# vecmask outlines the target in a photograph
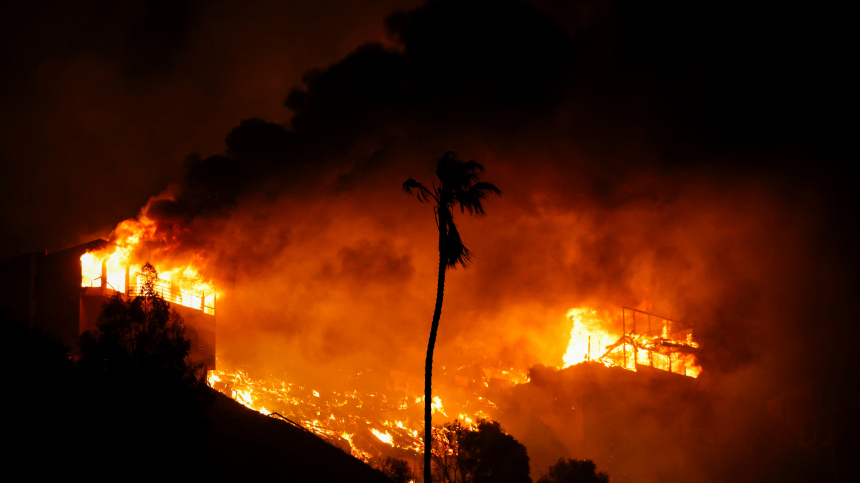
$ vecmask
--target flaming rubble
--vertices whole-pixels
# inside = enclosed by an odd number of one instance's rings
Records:
[[[695,378],[702,372],[695,357],[699,346],[693,339],[692,325],[683,323],[628,307],[622,307],[620,313],[612,314],[608,312],[600,314],[595,310],[587,308],[574,308],[568,311],[567,316],[573,323],[570,342],[563,358],[565,367],[586,361],[598,361],[609,367],[616,366],[635,372],[638,364]],[[637,313],[641,324],[644,317],[647,329],[637,332],[636,323]],[[621,321],[621,332],[617,330],[619,317]]]
[[[325,392],[274,377],[254,379],[246,372],[218,360],[219,369],[208,372],[207,379],[210,386],[249,408],[267,415],[273,415],[312,432],[334,444],[349,450],[352,455],[365,461],[373,457],[394,453],[418,455],[423,451],[422,433],[424,400],[422,396],[404,391],[391,390],[398,395],[351,390]],[[471,426],[479,419],[490,418],[496,405],[484,396],[443,403],[440,397],[434,397],[431,404],[434,415],[447,419],[458,419]],[[524,373],[513,376],[524,378]],[[513,370],[504,372],[513,374]]]
[[[352,390],[323,392],[275,377],[253,378],[246,372],[219,361],[219,370],[208,371],[208,381],[210,386],[253,410],[284,419],[350,451],[352,455],[365,461],[375,456],[396,454],[402,457],[419,456],[423,450],[423,396],[389,387],[389,394]],[[692,326],[625,307],[618,314],[602,313],[590,308],[573,308],[566,314],[572,323],[571,338],[564,359],[564,367],[590,361],[597,361],[609,367],[615,366],[632,371],[643,365],[696,378],[701,370],[694,358],[698,345],[692,341]],[[481,368],[479,380],[466,380],[460,375],[454,375],[455,384],[468,388],[463,398],[443,401],[437,395],[432,402],[432,410],[438,422],[457,420],[468,427],[474,427],[480,419],[492,419],[499,409],[490,399],[494,393],[490,389],[490,380],[506,380],[511,386],[528,382],[525,370]],[[634,314],[661,327],[638,333]],[[615,327],[618,317],[622,323],[619,331]],[[629,327],[626,319],[629,314],[633,318]],[[448,374],[442,366],[442,378]]]

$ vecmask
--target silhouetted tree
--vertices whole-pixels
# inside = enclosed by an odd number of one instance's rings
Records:
[[[532,483],[529,474],[529,459],[525,447],[503,431],[498,422],[480,420],[476,431],[456,420],[435,430],[433,454],[435,481],[454,483]]]
[[[118,293],[106,303],[97,323],[97,330],[84,333],[81,339],[81,366],[90,369],[97,367],[106,372],[134,373],[139,376],[156,377],[167,382],[176,380],[191,382],[196,381],[198,368],[188,360],[191,344],[185,337],[185,328],[183,318],[170,308],[170,304],[154,291],[154,284],[158,274],[148,262],[139,273],[145,278],[140,294],[135,298],[128,300]]]
[[[433,468],[434,480],[442,482],[464,482],[464,476],[461,469],[461,444],[467,434],[471,431],[469,427],[463,425],[458,419],[451,423],[446,423],[441,427],[434,430],[433,435],[432,460],[434,464]]]
[[[438,160],[436,173],[439,181],[439,186],[433,185],[433,191],[411,178],[402,184],[404,191],[411,194],[414,190],[419,201],[424,202],[435,201],[434,211],[439,235],[438,247],[440,256],[436,300],[428,345],[425,367],[425,406],[424,471],[425,481],[429,483],[431,476],[432,408],[432,393],[431,388],[433,355],[443,300],[444,284],[446,269],[455,267],[459,264],[465,268],[472,258],[472,254],[465,246],[457,230],[454,220],[452,208],[458,204],[463,214],[468,209],[469,215],[485,215],[482,202],[490,193],[501,195],[501,191],[492,183],[479,181],[479,174],[484,172],[484,166],[474,161],[462,161],[456,158],[455,153],[448,151]]]
[[[540,478],[537,483],[609,483],[609,476],[605,473],[597,471],[596,466],[592,460],[583,460],[567,459],[561,458],[556,464],[549,467],[548,473]]]
[[[383,459],[380,464],[379,470],[387,477],[395,483],[407,483],[414,480],[415,477],[407,461],[402,459],[391,457],[390,456]]]

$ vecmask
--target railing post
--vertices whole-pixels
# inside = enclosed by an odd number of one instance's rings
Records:
[[[101,273],[101,295],[104,296],[106,295],[107,277],[106,258],[102,260]]]
[[[627,336],[626,330],[625,309],[626,308],[622,307],[622,311],[623,337]],[[625,368],[627,367],[626,360],[626,342],[622,344],[623,358],[623,367]]]

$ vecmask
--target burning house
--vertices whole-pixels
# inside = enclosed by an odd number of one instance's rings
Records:
[[[116,295],[132,299],[139,294],[143,283],[143,276],[129,257],[131,246],[127,239],[110,242],[100,239],[51,253],[46,251],[23,254],[4,263],[0,269],[0,282],[2,286],[2,298],[0,304],[8,319],[42,329],[74,350],[82,333],[95,328],[105,302]],[[187,277],[177,277],[166,271],[153,281],[154,290],[171,304],[171,308],[184,318],[187,336],[191,343],[191,359],[210,369],[215,368],[215,308],[216,294],[206,286],[192,286],[187,283]]]

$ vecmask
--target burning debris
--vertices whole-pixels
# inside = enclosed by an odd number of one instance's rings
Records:
[[[246,372],[219,361],[219,369],[208,372],[207,379],[210,386],[249,408],[267,415],[273,415],[305,429],[348,451],[354,456],[365,461],[375,457],[393,455],[413,459],[423,451],[422,439],[424,400],[419,391],[407,391],[397,387],[396,374],[389,374],[387,391],[375,392],[353,389],[322,391],[275,377],[255,379]],[[476,391],[474,397],[443,404],[441,397],[435,396],[431,404],[434,415],[450,419],[458,419],[468,425],[473,425],[477,420],[489,418],[497,408],[479,388],[486,388],[484,384],[473,384]],[[363,385],[360,374],[349,378],[344,382],[343,387]]]
[[[571,340],[564,358],[566,367],[585,361],[597,361],[609,366],[616,366],[633,371],[640,365],[646,365],[650,367],[695,378],[700,374],[701,369],[695,357],[699,347],[693,340],[693,325],[680,322],[629,307],[622,307],[620,315],[622,329],[620,334],[611,328],[613,318],[607,313],[600,317],[596,310],[585,308],[571,309],[566,316],[574,322],[571,332]],[[640,328],[644,318],[647,329],[637,332],[637,314],[639,314]],[[582,358],[576,361],[580,353]]]
[[[376,391],[345,388],[362,386],[362,373],[344,381],[342,390],[323,391],[289,381],[289,376],[257,378],[220,360],[218,369],[207,373],[210,386],[253,410],[279,418],[307,430],[348,451],[354,456],[365,461],[375,457],[395,456],[417,461],[423,451],[423,417],[424,400],[416,383],[409,387],[397,371],[390,371],[386,379],[386,387]],[[621,329],[618,333],[614,323],[619,321],[608,312],[601,314],[591,308],[573,308],[567,314],[573,325],[564,367],[596,362],[608,367],[616,367],[634,372],[643,366],[693,377],[701,371],[694,356],[699,346],[692,339],[692,326],[624,306],[620,313]],[[441,426],[443,421],[457,421],[472,429],[481,420],[497,420],[505,414],[493,401],[505,391],[530,382],[525,370],[484,367],[468,364],[451,371],[442,370],[439,392],[447,394],[452,386],[456,388],[458,397],[446,398],[444,405],[441,397],[435,396],[431,404],[433,413]],[[655,329],[637,333],[637,317],[654,322]],[[570,354],[574,354],[584,348],[583,360],[573,363]],[[633,317],[628,329],[627,316]]]

